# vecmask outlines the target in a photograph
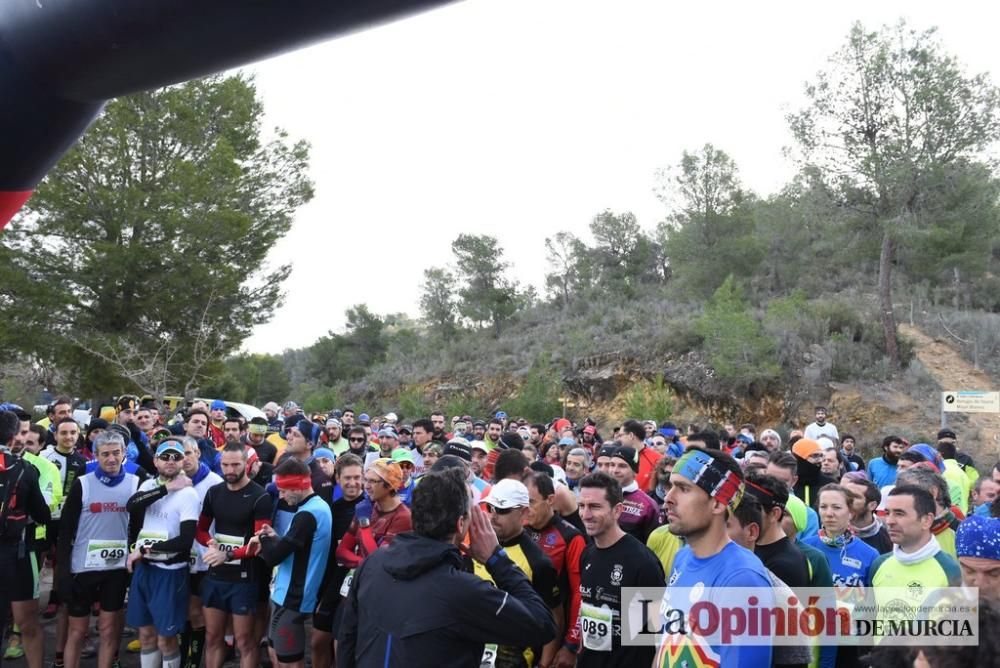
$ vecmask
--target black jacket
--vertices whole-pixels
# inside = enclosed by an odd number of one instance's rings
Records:
[[[556,636],[556,627],[549,609],[532,587],[526,576],[507,557],[499,557],[488,570],[497,584],[492,584],[463,569],[463,559],[458,549],[451,544],[410,533],[403,533],[396,537],[391,545],[370,555],[356,571],[350,593],[343,605],[344,615],[338,637],[337,668],[418,668],[422,666],[466,668],[480,665],[485,643],[541,647]]]
[[[794,487],[795,495],[814,510],[818,510],[818,502],[819,490],[827,484],[836,483],[834,479],[822,474],[820,466],[809,462],[796,454],[797,470],[798,479]]]
[[[0,546],[8,547],[20,544],[24,539],[25,530],[29,517],[37,524],[41,525],[51,522],[50,510],[41,492],[39,485],[39,474],[35,467],[7,452],[0,452]],[[5,577],[11,577],[8,572]]]

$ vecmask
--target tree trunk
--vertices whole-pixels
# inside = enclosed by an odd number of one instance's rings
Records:
[[[900,364],[892,297],[891,280],[892,261],[894,254],[894,244],[888,231],[886,229],[883,233],[879,263],[879,292],[881,311],[881,318],[885,342],[885,351],[893,366],[898,368]]]

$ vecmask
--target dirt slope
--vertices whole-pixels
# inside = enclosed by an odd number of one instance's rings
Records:
[[[926,369],[936,380],[943,390],[979,390],[988,391],[1000,389],[997,383],[984,373],[976,369],[953,348],[947,342],[930,337],[917,328],[909,325],[899,325],[900,333],[913,341],[915,345],[915,354]],[[1000,414],[976,413],[965,415],[968,428],[976,433],[966,435],[979,441],[981,453],[996,460],[1000,441]]]

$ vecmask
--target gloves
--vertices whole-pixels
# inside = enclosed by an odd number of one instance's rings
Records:
[[[370,521],[374,508],[372,503],[366,495],[355,505],[355,519],[360,522],[362,519]]]

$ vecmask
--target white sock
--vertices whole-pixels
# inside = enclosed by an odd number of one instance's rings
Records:
[[[234,635],[226,635],[224,636],[226,644],[231,645],[235,644],[234,643]]]
[[[180,651],[172,656],[168,657],[164,657],[162,663],[162,668],[180,668],[181,664],[181,660]]]
[[[140,664],[141,668],[161,668],[162,663],[161,658],[161,652],[157,649],[153,649],[149,650],[143,649],[140,655]]]

